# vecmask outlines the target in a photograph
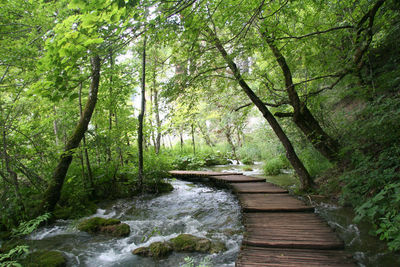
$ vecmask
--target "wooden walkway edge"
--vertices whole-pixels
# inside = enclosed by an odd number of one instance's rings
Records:
[[[242,211],[244,225],[246,229],[236,264],[237,267],[263,266],[325,266],[330,267],[349,266],[356,266],[352,256],[345,252],[343,243],[326,223],[313,212],[314,208],[289,195],[287,191],[260,178],[245,176],[240,173],[210,172],[199,171],[169,171],[173,177],[189,180],[195,178],[204,178],[228,185],[238,197]]]

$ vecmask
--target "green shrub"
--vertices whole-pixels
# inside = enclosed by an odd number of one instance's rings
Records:
[[[290,165],[288,161],[284,155],[280,155],[280,156],[273,158],[267,161],[263,166],[263,171],[265,175],[276,175],[280,174],[281,170],[282,169],[286,169],[290,167]]]

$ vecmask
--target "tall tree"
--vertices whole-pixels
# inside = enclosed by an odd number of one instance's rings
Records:
[[[91,57],[91,82],[89,92],[89,96],[81,117],[72,134],[69,138],[56,168],[55,169],[48,187],[44,193],[43,202],[43,208],[48,211],[53,211],[60,197],[62,187],[70,164],[72,160],[74,151],[79,145],[87,129],[94,110],[96,105],[100,78],[100,58],[97,54]]]
[[[286,156],[293,167],[300,180],[302,189],[307,190],[311,188],[314,183],[305,167],[298,157],[290,141],[275,118],[258,96],[254,92],[249,86],[242,76],[239,70],[236,65],[233,61],[231,56],[227,53],[221,42],[214,31],[210,28],[206,28],[206,31],[209,37],[210,42],[214,44],[226,62],[233,75],[243,90],[269,123],[272,128],[282,143],[286,151]]]
[[[143,166],[143,125],[145,113],[145,105],[146,101],[145,96],[146,74],[146,46],[147,40],[146,36],[144,36],[143,45],[142,57],[141,90],[141,106],[140,113],[138,117],[139,126],[138,127],[138,176],[139,174],[138,181],[138,185],[140,190],[142,191],[143,189],[143,181],[144,177]]]

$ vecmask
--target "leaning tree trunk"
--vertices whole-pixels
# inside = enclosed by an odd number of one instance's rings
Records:
[[[146,103],[145,94],[145,81],[146,53],[146,35],[144,38],[143,48],[142,59],[142,79],[141,100],[141,108],[140,113],[138,117],[139,126],[138,127],[138,186],[140,191],[143,191],[143,175],[144,177],[143,168],[143,124],[145,112],[145,101]]]
[[[300,180],[302,190],[307,190],[313,186],[313,182],[308,172],[298,157],[290,141],[279,124],[275,118],[257,95],[253,91],[248,85],[243,78],[239,70],[236,65],[226,51],[222,45],[220,41],[216,35],[210,28],[206,29],[213,39],[212,41],[217,48],[228,65],[234,76],[243,90],[248,96],[250,99],[263,115],[263,116],[268,122],[277,136],[280,140],[284,147],[286,151],[286,156],[293,167]]]
[[[74,151],[79,145],[87,129],[96,105],[100,76],[100,57],[96,55],[91,58],[91,65],[92,69],[91,78],[92,79],[90,87],[89,96],[82,115],[72,134],[67,142],[58,164],[55,169],[51,180],[44,194],[42,206],[44,211],[53,211],[60,197],[62,188],[67,172],[72,160]]]
[[[294,85],[290,68],[287,64],[286,60],[275,44],[272,39],[268,37],[265,31],[261,33],[272,51],[283,73],[285,80],[286,91],[288,95],[290,103],[294,110],[292,119],[299,129],[304,133],[306,137],[314,147],[317,150],[326,158],[331,161],[337,160],[339,148],[338,142],[326,133],[312,114],[305,103],[301,102]]]
[[[84,152],[84,156],[86,164],[90,189],[90,195],[92,195],[92,197],[95,193],[94,188],[93,176],[91,167],[90,160],[86,143],[85,133],[82,138],[83,148]],[[79,93],[79,104],[80,116],[81,118],[83,114],[82,101],[82,83],[80,84]]]

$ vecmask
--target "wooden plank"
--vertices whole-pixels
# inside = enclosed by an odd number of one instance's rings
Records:
[[[239,175],[243,174],[241,173],[236,173],[220,172],[202,171],[191,171],[177,170],[173,170],[168,172],[170,173],[170,174],[175,176],[190,177],[196,177],[196,176],[200,177],[219,176]]]
[[[231,185],[234,191],[235,192],[240,194],[245,193],[250,193],[248,194],[257,193],[287,193],[288,191],[270,183],[264,182],[266,183],[241,183],[233,184]]]
[[[344,247],[343,243],[326,223],[321,220],[315,213],[284,212],[272,213],[247,213],[243,214],[246,231],[242,244],[247,245],[263,247],[288,248],[317,249],[339,249]]]
[[[262,183],[260,182],[265,182],[265,180],[264,178],[260,178],[248,176],[240,175],[219,176],[213,176],[215,175],[208,177],[215,180],[217,180],[230,183],[242,183],[255,182]]]
[[[248,212],[260,212],[262,211],[267,212],[290,211],[313,211],[313,207],[308,206],[301,201],[287,194],[267,194],[261,193],[259,194],[240,194],[238,195],[243,211]]]
[[[239,253],[236,263],[236,267],[268,267],[272,266],[277,267],[317,267],[315,266],[324,267],[355,267],[356,265],[351,256],[343,251],[321,250],[297,249],[264,248],[245,246]]]

